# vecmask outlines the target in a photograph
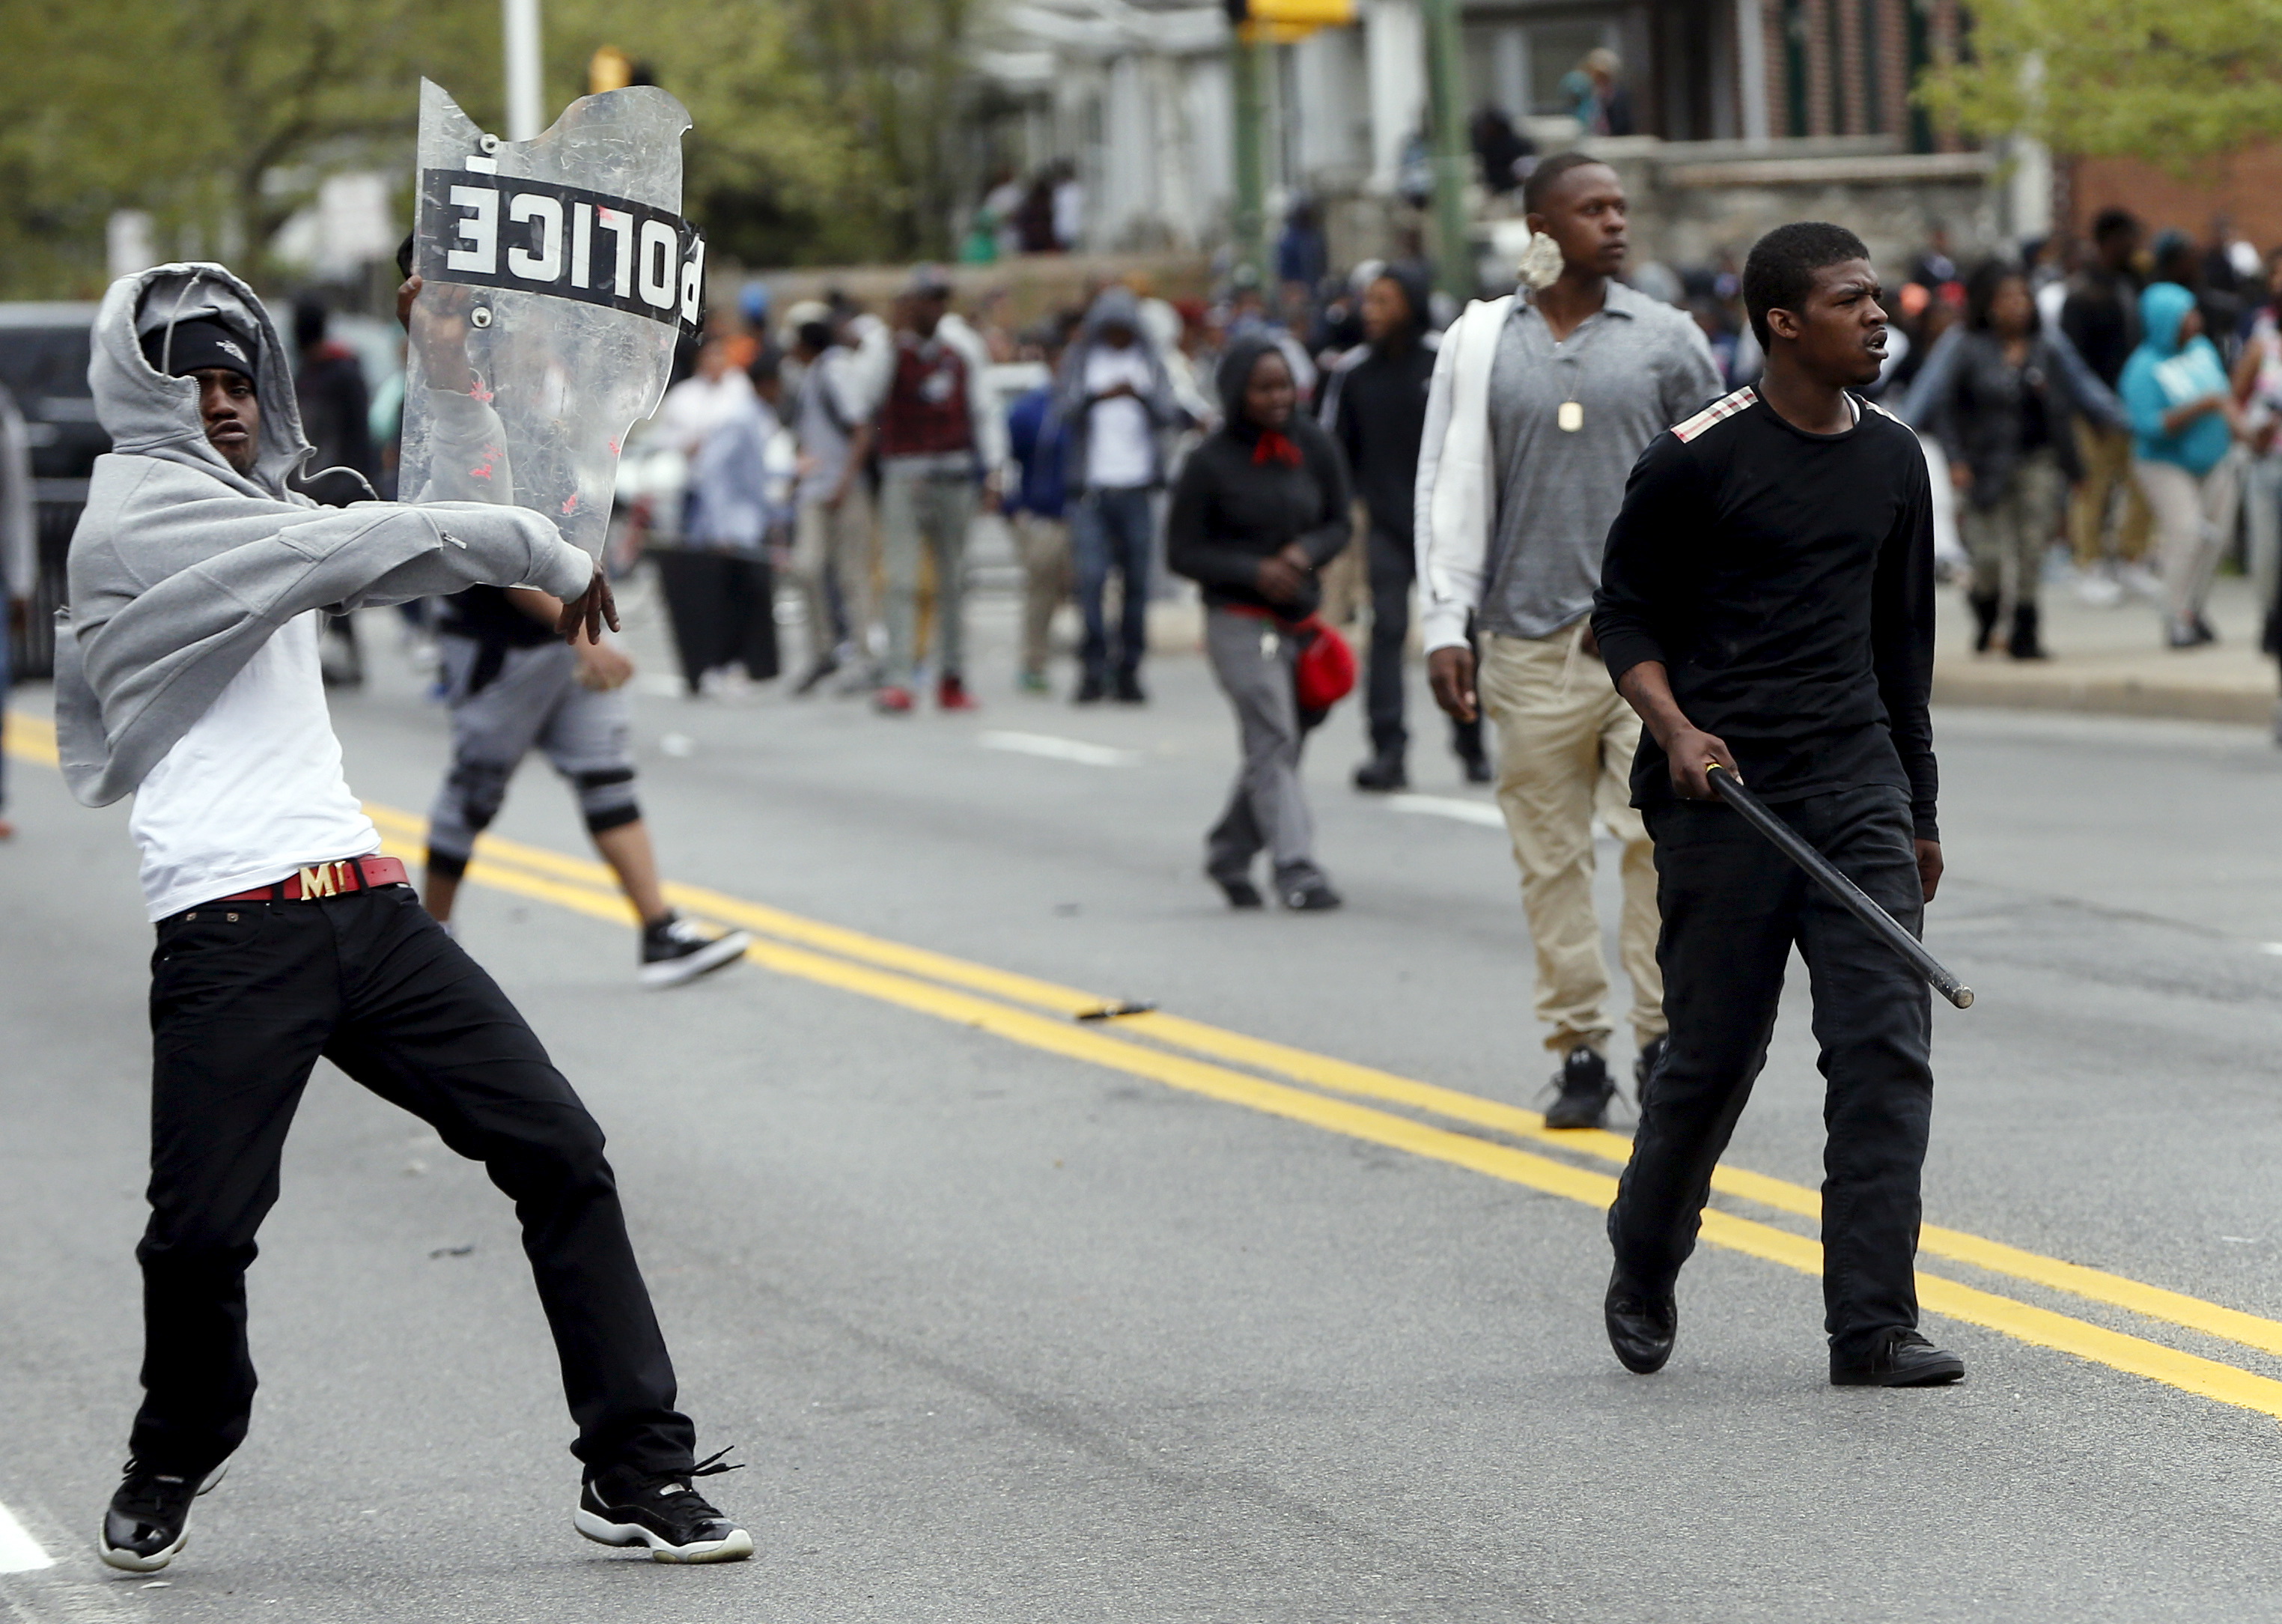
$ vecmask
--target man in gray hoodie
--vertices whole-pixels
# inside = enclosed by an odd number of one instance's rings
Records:
[[[188,1511],[245,1435],[256,1380],[247,1348],[244,1279],[260,1221],[276,1197],[283,1138],[318,1056],[425,1121],[513,1199],[558,1352],[586,1475],[573,1525],[602,1543],[646,1545],[662,1561],[718,1561],[749,1555],[750,1536],[705,1502],[692,1480],[729,1468],[694,1460],[695,1427],[677,1409],[672,1366],[628,1239],[601,1131],[509,1000],[425,913],[345,783],[317,666],[317,613],[490,586],[532,586],[565,602],[560,632],[594,634],[616,614],[595,563],[537,512],[514,505],[500,425],[464,362],[429,373],[466,381],[431,402],[440,433],[473,455],[438,456],[439,468],[485,467],[484,493],[431,489],[428,501],[317,508],[290,483],[308,458],[285,351],[252,290],[217,265],[167,265],[114,283],[98,315],[89,382],[113,450],[98,460],[69,558],[70,610],[58,629],[57,712],[63,771],[76,797],[99,806],[131,793],[148,913],[156,927],[151,1220],[140,1246],[147,1343],[128,1468],[100,1530],[101,1559],[128,1572],[163,1568],[185,1545]]]

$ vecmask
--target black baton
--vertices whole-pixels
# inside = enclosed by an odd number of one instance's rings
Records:
[[[1747,789],[1735,774],[1716,763],[1707,765],[1706,776],[1720,797],[1917,970],[1935,990],[1959,1009],[1970,1008],[1975,995],[1924,948],[1920,940],[1889,914]]]

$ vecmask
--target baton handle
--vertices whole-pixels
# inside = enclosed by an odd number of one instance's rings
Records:
[[[1971,1007],[1975,996],[1905,928],[1748,789],[1735,775],[1719,764],[1709,764],[1705,776],[1720,797],[1906,960],[1955,1007]]]

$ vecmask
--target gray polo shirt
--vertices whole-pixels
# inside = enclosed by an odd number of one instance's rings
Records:
[[[1692,318],[1678,309],[1612,281],[1603,307],[1556,345],[1540,311],[1518,299],[1500,334],[1489,384],[1489,424],[1496,489],[1480,626],[1501,634],[1541,639],[1576,622],[1591,610],[1608,532],[1621,506],[1626,480],[1637,456],[1659,433],[1695,414],[1725,389],[1706,341]],[[1573,401],[1582,418],[1574,431],[1559,427],[1562,407]]]

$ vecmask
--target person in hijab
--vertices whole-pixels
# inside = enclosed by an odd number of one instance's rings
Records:
[[[1271,858],[1276,896],[1287,910],[1315,911],[1338,907],[1342,900],[1314,859],[1312,822],[1298,773],[1305,730],[1316,719],[1300,711],[1295,682],[1295,664],[1314,633],[1305,627],[1322,599],[1316,571],[1346,547],[1350,536],[1350,481],[1338,447],[1312,418],[1294,411],[1299,395],[1290,365],[1272,338],[1256,333],[1232,343],[1218,374],[1225,425],[1199,445],[1182,469],[1168,521],[1168,566],[1203,587],[1207,654],[1238,720],[1243,760],[1227,808],[1207,836],[1207,871],[1235,908],[1258,908],[1264,901],[1251,875],[1254,860],[1264,848]]]

